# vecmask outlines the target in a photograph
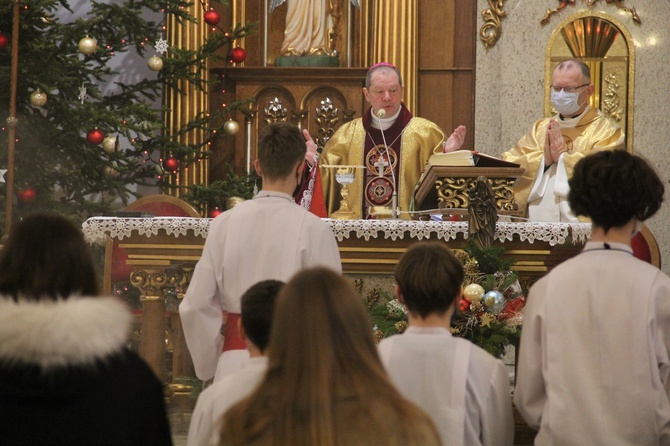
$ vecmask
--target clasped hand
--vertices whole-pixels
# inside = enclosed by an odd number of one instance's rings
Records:
[[[553,163],[557,163],[561,155],[565,152],[567,152],[567,147],[561,133],[559,124],[555,119],[551,119],[549,122],[546,134],[544,149],[545,167],[550,167]]]

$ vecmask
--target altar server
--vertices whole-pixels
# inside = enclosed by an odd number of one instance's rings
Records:
[[[646,220],[657,212],[663,200],[664,185],[652,167],[641,158],[622,150],[592,154],[577,163],[570,184],[569,202],[575,214],[591,218],[592,224],[591,238],[579,255],[557,266],[531,288],[525,309],[514,400],[522,416],[531,427],[539,430],[535,443],[543,445],[602,444],[615,445],[670,445],[670,279],[655,267],[634,257],[631,247],[631,238]]]
[[[199,396],[191,418],[187,442],[188,446],[200,446],[218,443],[218,431],[221,418],[227,409],[245,397],[254,390],[264,375],[267,368],[267,350],[276,298],[284,282],[273,280],[265,280],[254,285],[243,294],[241,301],[241,335],[245,341],[247,349],[250,355],[250,359],[242,369],[225,377],[219,381],[206,388]]]
[[[196,374],[202,380],[212,379],[222,350],[226,351],[220,360],[225,363],[230,349],[230,361],[239,361],[246,354],[237,329],[241,295],[252,285],[262,280],[271,279],[286,281],[296,272],[307,267],[324,266],[340,272],[341,266],[337,243],[329,225],[294,202],[292,194],[302,179],[306,149],[305,139],[296,125],[285,123],[274,123],[265,127],[260,135],[257,160],[253,164],[263,183],[262,190],[252,199],[243,202],[217,216],[211,223],[201,258],[197,264],[185,297],[179,308],[186,341],[194,363]],[[226,325],[225,345],[220,336],[223,311],[228,313]]]
[[[462,296],[463,266],[446,245],[440,242],[422,242],[414,245],[403,254],[395,270],[397,298],[407,306],[409,326],[405,333],[384,339],[379,344],[380,355],[392,380],[404,396],[424,409],[432,418],[438,428],[443,445],[512,445],[514,431],[509,378],[506,367],[502,362],[469,341],[452,335],[450,331],[451,318]]]

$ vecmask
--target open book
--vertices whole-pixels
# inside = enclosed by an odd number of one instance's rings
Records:
[[[484,154],[473,151],[465,150],[457,150],[452,152],[435,154],[430,157],[428,162],[428,166],[466,166],[489,167],[520,167],[520,165],[515,163],[510,162]]]

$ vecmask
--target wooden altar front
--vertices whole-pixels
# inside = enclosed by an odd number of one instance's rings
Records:
[[[90,243],[105,243],[104,291],[112,294],[119,282],[132,284],[140,290],[141,318],[140,353],[160,378],[166,380],[182,376],[194,376],[192,365],[182,334],[177,307],[186,290],[194,267],[200,257],[211,219],[166,217],[144,218],[116,218],[98,217],[87,220],[83,225],[84,238]],[[353,275],[391,275],[400,256],[412,244],[422,240],[442,240],[453,248],[460,248],[467,240],[467,222],[412,221],[398,220],[361,220],[349,221],[325,220],[331,227],[339,245],[344,274]],[[497,222],[495,244],[506,248],[504,255],[516,261],[514,268],[523,282],[530,284],[558,264],[579,252],[590,234],[590,223],[515,223]],[[166,348],[173,350],[171,370],[166,370]]]

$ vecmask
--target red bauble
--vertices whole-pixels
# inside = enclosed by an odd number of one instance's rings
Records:
[[[205,13],[204,17],[204,21],[209,25],[214,26],[218,24],[221,20],[221,18],[220,14],[216,11],[212,9],[210,9]]]
[[[215,218],[223,212],[220,208],[216,207],[209,212],[209,217],[211,218]]]
[[[165,170],[165,171],[173,173],[177,171],[179,168],[179,162],[176,158],[172,157],[168,157],[163,160],[162,165]]]
[[[9,38],[6,34],[2,33],[0,33],[0,50],[3,50],[8,46],[9,42]]]
[[[19,201],[23,203],[30,203],[34,201],[36,199],[37,195],[37,191],[33,188],[27,187],[27,188],[19,190],[17,190],[16,195]]]
[[[86,138],[89,143],[97,145],[102,143],[105,137],[105,134],[101,131],[96,128],[88,132]]]
[[[470,308],[470,302],[464,299],[461,299],[459,303],[459,308],[461,312],[465,312],[469,310]]]
[[[246,58],[247,54],[245,50],[241,47],[236,47],[231,50],[229,54],[229,58],[232,62],[237,63],[243,63]]]

